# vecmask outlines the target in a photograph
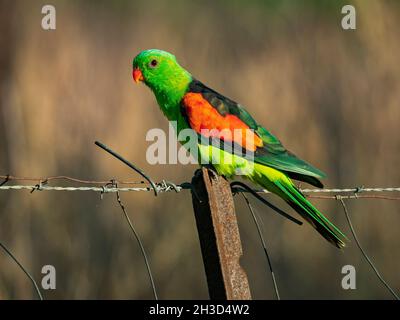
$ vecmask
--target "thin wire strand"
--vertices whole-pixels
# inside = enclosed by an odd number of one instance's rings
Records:
[[[385,287],[386,287],[396,300],[400,300],[400,298],[383,278],[371,260],[363,249],[357,236],[354,228],[350,219],[350,217],[347,208],[343,199],[340,195],[335,198],[340,201],[342,206],[348,223],[352,234],[354,238],[359,249],[366,260],[371,267],[378,278]]]
[[[274,288],[274,290],[277,300],[280,300],[280,297],[278,288],[271,262],[268,252],[266,242],[264,238],[257,218],[255,212],[250,202],[245,194],[241,192],[241,194],[245,200],[251,213],[252,217],[257,229],[258,234],[260,238],[264,251],[269,267]]]
[[[39,288],[36,282],[33,277],[24,267],[13,254],[2,242],[0,242],[0,246],[5,252],[19,267],[25,274],[28,277],[32,284],[40,300],[44,300]]]
[[[392,200],[400,200],[400,197],[395,197],[376,195],[362,195],[354,194],[356,195],[340,196],[344,199],[363,199],[361,198],[368,199],[373,199]],[[337,196],[335,195],[331,196],[317,195],[306,195],[307,198],[318,199],[332,199],[336,200]]]
[[[150,177],[142,170],[134,165],[130,162],[114,151],[102,143],[98,141],[95,141],[95,144],[99,147],[113,156],[119,160],[138,173],[147,180],[153,189],[155,196],[159,195],[158,194],[158,189],[156,185]]]
[[[103,185],[111,181],[109,180],[105,181],[91,180],[85,180],[67,176],[63,175],[58,176],[42,177],[19,177],[8,175],[0,175],[0,179],[4,179],[6,181],[3,181],[0,185],[0,186],[4,184],[9,181],[27,181],[48,182],[54,180],[61,180],[75,182],[83,184],[96,184]],[[143,181],[133,181],[117,180],[118,184],[122,184],[133,185],[146,183]]]
[[[150,266],[147,256],[146,252],[140,238],[133,225],[126,210],[124,205],[121,199],[120,194],[117,190],[116,195],[117,201],[121,208],[123,212],[125,218],[129,226],[129,227],[137,241],[139,245],[142,255],[144,259],[147,271],[150,281],[153,293],[155,300],[158,300],[158,297]]]
[[[279,214],[291,221],[299,225],[302,225],[303,223],[289,214],[280,209],[259,195],[250,188],[250,187],[243,183],[239,181],[235,181],[230,184],[230,185],[233,190],[242,192],[245,191],[249,192],[256,198],[261,202],[269,207]],[[240,187],[240,190],[236,189],[236,185]]]

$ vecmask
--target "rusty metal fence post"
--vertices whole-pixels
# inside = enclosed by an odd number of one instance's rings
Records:
[[[247,276],[240,264],[240,258],[243,253],[230,185],[226,179],[217,175],[212,170],[205,168],[198,171],[192,180],[192,200],[204,264],[208,286],[210,299],[245,300],[251,299],[251,295]]]

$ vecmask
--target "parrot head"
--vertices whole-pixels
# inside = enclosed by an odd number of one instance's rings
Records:
[[[179,65],[174,55],[164,51],[156,49],[151,49],[140,52],[133,60],[133,70],[132,74],[133,78],[136,83],[143,82],[154,92],[157,98],[161,96],[174,96],[180,93],[184,94],[188,85],[192,79],[191,74]]]

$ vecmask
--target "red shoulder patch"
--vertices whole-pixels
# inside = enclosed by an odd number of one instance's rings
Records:
[[[248,150],[255,151],[258,147],[262,147],[263,145],[262,139],[257,135],[239,118],[235,115],[229,114],[223,116],[199,93],[187,93],[183,98],[182,102],[192,129],[206,137],[216,137],[225,141],[233,141]]]

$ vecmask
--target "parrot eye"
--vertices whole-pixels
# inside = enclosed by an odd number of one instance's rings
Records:
[[[154,68],[158,66],[158,61],[154,59],[149,63],[149,67],[152,68]]]

